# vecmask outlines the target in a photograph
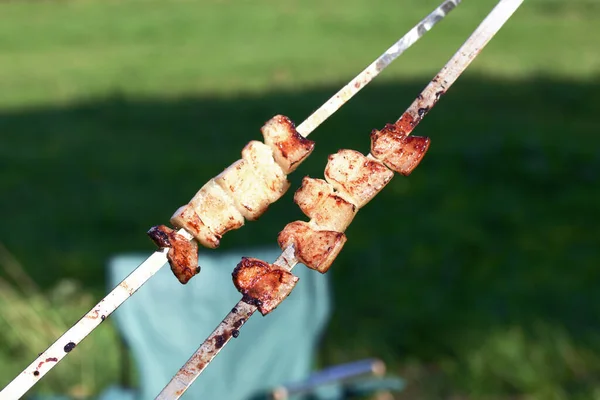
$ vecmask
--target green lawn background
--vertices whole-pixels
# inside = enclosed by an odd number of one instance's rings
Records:
[[[411,381],[410,392],[425,396],[532,396],[538,398],[587,398],[600,394],[598,265],[600,260],[599,124],[596,117],[600,104],[600,4],[592,1],[528,0],[414,133],[432,137],[432,147],[424,162],[410,178],[396,178],[357,218],[347,232],[349,241],[332,272],[336,309],[320,353],[323,365],[379,355]],[[111,253],[152,248],[144,233],[149,226],[166,222],[174,209],[188,200],[200,185],[235,160],[246,141],[259,138],[259,126],[274,114],[286,114],[298,123],[438,4],[434,1],[187,1],[84,1],[0,3],[0,240],[44,290],[50,291],[66,279],[75,279],[92,300],[104,293],[104,265]],[[327,155],[343,147],[368,152],[368,132],[396,119],[484,17],[495,1],[468,0],[314,133],[315,153],[290,179],[296,188],[304,175],[321,176]],[[303,217],[292,203],[292,190],[261,219],[225,236],[222,248],[271,242],[286,222]],[[9,382],[41,349],[4,346],[0,385]],[[116,376],[116,361],[111,361],[104,374],[95,374],[97,390]],[[110,339],[108,324],[94,335]],[[93,358],[93,350],[82,347],[78,350]]]

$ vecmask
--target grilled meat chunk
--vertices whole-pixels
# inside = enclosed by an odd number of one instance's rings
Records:
[[[266,315],[275,309],[291,292],[298,280],[298,278],[289,272],[277,266],[258,259],[244,257],[241,262],[237,265],[232,274],[233,281],[235,286],[243,295],[243,300],[256,306],[262,315]]]
[[[171,218],[171,223],[177,227],[184,228],[189,232],[204,246],[210,248],[215,248],[219,246],[222,235],[229,230],[240,228],[244,223],[244,219],[242,215],[235,206],[233,201],[229,196],[214,180],[210,180],[201,188],[187,205],[180,208],[176,212]]]
[[[296,130],[293,122],[286,117],[281,115],[277,115],[265,123],[261,129],[264,139],[265,144],[272,148],[275,161],[281,166],[284,173],[288,174],[295,170],[299,165],[312,151],[314,147],[314,142],[303,137]]]
[[[325,170],[325,179],[338,191],[347,196],[357,207],[361,208],[365,205],[390,181],[393,176],[393,172],[388,169],[384,164],[370,156],[365,156],[359,152],[345,149],[339,151],[335,154],[329,156],[329,160]]]
[[[273,152],[271,148],[263,143],[258,141],[250,141],[244,148],[242,152],[242,158],[249,162],[257,176],[263,179],[268,190],[264,193],[270,204],[276,201],[289,189],[290,184],[280,165],[275,162]]]
[[[176,231],[163,225],[153,227],[148,231],[148,235],[159,248],[169,248],[167,254],[167,258],[173,273],[182,284],[186,284],[191,278],[200,272],[200,268],[198,265],[198,245],[194,240],[190,241]]]
[[[337,231],[343,233],[353,219],[358,209],[354,204],[344,198],[339,194],[334,192],[333,188],[330,184],[323,180],[306,177],[302,180],[302,185],[295,194],[294,199],[304,214],[311,218],[311,223],[318,229]]]
[[[324,180],[320,179],[315,179],[307,176],[303,178],[301,187],[296,192],[294,195],[294,201],[306,215],[320,206],[320,205],[326,197],[334,193],[334,190],[332,186]]]
[[[286,116],[276,115],[261,128],[266,144],[258,141],[250,141],[242,150],[242,158],[231,165],[216,177],[212,179],[199,190],[187,205],[180,207],[173,215],[170,220],[174,226],[185,229],[192,234],[199,243],[209,248],[218,248],[223,234],[230,230],[237,229],[244,225],[245,219],[256,220],[265,212],[270,204],[276,201],[286,192],[290,185],[286,175],[295,169],[313,150],[315,143],[304,138],[296,131],[293,123]]]
[[[347,239],[345,233],[327,230],[315,230],[309,223],[301,221],[296,221],[286,225],[284,229],[278,234],[278,244],[282,250],[290,245],[294,245],[295,250],[295,254],[299,261],[308,267],[323,273],[327,272],[333,262],[343,247]]]
[[[190,204],[188,204],[179,208],[170,219],[170,221],[176,228],[183,228],[193,235],[196,240],[204,246],[210,248],[217,248],[220,243],[220,236],[215,235],[203,222]]]
[[[430,139],[426,137],[408,136],[397,125],[387,124],[381,131],[373,130],[371,134],[371,154],[376,158],[381,161],[389,168],[407,177],[420,162],[429,148],[430,143]]]
[[[243,159],[237,161],[225,170],[214,179],[217,184],[229,195],[236,207],[243,217],[249,220],[256,220],[266,211],[270,203],[266,194],[269,189],[264,181],[261,177],[257,176],[249,162]]]

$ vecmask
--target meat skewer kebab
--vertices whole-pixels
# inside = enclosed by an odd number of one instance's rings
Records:
[[[330,156],[325,171],[325,180],[305,177],[300,188],[295,192],[294,200],[304,213],[311,218],[309,222],[297,221],[287,224],[278,236],[278,243],[282,250],[293,249],[294,258],[309,268],[326,273],[346,242],[345,230],[350,224],[358,211],[374,198],[391,180],[395,171],[407,177],[420,162],[429,148],[430,140],[424,137],[409,137],[395,129],[396,125],[389,125],[381,131],[374,130],[371,135],[371,148],[380,148],[379,142],[383,140],[390,151],[377,158],[370,154],[366,156],[357,151],[344,149]],[[291,292],[298,280],[290,271],[276,264],[272,264],[253,258],[243,258],[232,273],[234,285],[243,295],[242,301],[254,305],[263,316],[273,311]]]
[[[242,158],[231,165],[201,188],[187,205],[180,207],[171,218],[171,223],[177,227],[184,230],[194,237],[191,241],[185,236],[163,225],[154,227],[147,233],[159,248],[168,248],[167,258],[173,272],[183,285],[199,272],[197,246],[196,241],[203,246],[213,249],[219,247],[221,236],[230,230],[242,228],[245,220],[256,220],[266,211],[270,204],[276,201],[286,192],[290,185],[286,176],[295,170],[310,154],[314,147],[314,143],[299,134],[294,125],[286,116],[278,115],[269,120],[261,129],[265,143],[258,141],[250,141],[242,151]]]
[[[404,154],[390,151],[394,142],[404,149],[408,149],[412,147],[408,136],[428,112],[521,5],[524,0],[501,0],[457,52],[418,96],[398,121],[392,125],[387,125],[380,131],[374,130],[371,135],[371,154],[382,160],[384,165],[392,169],[410,173],[427,149],[429,142],[426,138],[417,139],[417,151],[408,157]],[[245,259],[240,263],[234,272],[237,287],[245,295],[176,374],[155,399],[163,400],[180,398],[214,358],[232,338],[238,337],[241,328],[256,310],[267,313],[277,306],[277,301],[282,301],[295,285],[295,279],[287,277],[283,285],[272,291],[277,300],[267,293],[261,293],[260,286],[251,285],[253,281],[248,271],[261,262],[253,259]],[[331,264],[335,251],[339,252],[340,245],[331,247],[337,250],[326,252],[325,256],[310,258],[310,252],[297,251],[296,244],[299,239],[311,239],[312,235],[287,235],[284,230],[279,236],[279,244],[285,247],[282,253],[273,264],[263,263],[264,275],[275,269],[289,273],[302,257],[307,265],[323,272],[327,270]],[[319,186],[323,187],[321,182],[306,180],[302,186],[306,192],[301,188],[295,197],[297,203],[312,213],[316,209],[308,205],[321,204],[316,191],[309,188]],[[347,216],[337,223],[339,229],[350,222],[351,218]],[[261,294],[268,297],[267,307],[260,299]],[[308,201],[309,196],[303,196],[311,190],[314,196]],[[260,282],[261,274],[257,273],[254,282]],[[375,193],[382,188],[371,186]],[[254,289],[253,297],[248,298],[248,293]],[[344,240],[337,240],[342,246]],[[385,185],[383,178],[380,185]]]
[[[139,266],[116,287],[27,367],[0,392],[0,399],[16,399],[21,397],[56,365],[117,308],[128,299],[168,261],[169,246],[174,232],[163,230],[164,235],[159,232],[157,238],[160,249],[154,253]],[[335,112],[405,51],[429,31],[463,0],[444,0],[442,4],[426,17],[326,102],[295,129],[301,136],[306,137],[324,121]],[[194,236],[184,228],[176,231],[175,241],[192,241]],[[183,257],[196,257],[194,247],[189,247],[183,253]],[[193,274],[197,272],[183,270],[183,274]],[[181,265],[191,266],[190,261],[186,260]],[[173,259],[178,255],[172,255]]]
[[[169,221],[181,231],[177,232],[163,225],[152,228],[148,233],[152,240],[161,248],[169,248],[167,258],[173,272],[183,285],[199,272],[196,245],[183,240],[192,237],[205,247],[218,248],[222,235],[228,231],[240,228],[244,223],[244,219],[256,220],[265,212],[269,205],[279,199],[290,186],[286,178],[314,149],[314,142],[305,139],[310,133],[376,76],[407,48],[456,7],[463,0],[446,0],[436,9],[317,110],[296,129],[293,123],[287,117],[280,115],[273,117],[261,129],[266,143],[251,141],[242,152],[242,159],[237,161],[201,188],[188,204],[178,209]]]

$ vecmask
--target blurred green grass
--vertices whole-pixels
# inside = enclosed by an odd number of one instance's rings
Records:
[[[594,1],[528,0],[415,132],[432,138],[431,150],[417,171],[408,179],[398,177],[360,213],[347,232],[349,241],[332,272],[337,309],[322,348],[322,361],[328,364],[379,355],[410,378],[420,395],[521,396],[564,398],[599,396],[600,297],[596,288],[600,258],[599,156],[600,58],[596,43],[600,30],[600,4]],[[14,2],[0,3],[0,239],[42,287],[50,290],[66,278],[78,280],[96,298],[104,292],[104,263],[112,253],[153,248],[144,233],[149,226],[166,222],[174,209],[187,201],[200,185],[235,160],[246,141],[260,138],[258,127],[275,113],[284,113],[299,122],[435,6],[437,1],[286,1],[273,2],[164,0],[112,1],[85,0],[60,2]],[[467,0],[448,18],[314,133],[316,152],[290,179],[296,188],[303,175],[321,176],[326,156],[342,147],[368,151],[368,132],[396,119],[496,2]],[[292,203],[292,190],[259,221],[227,235],[221,248],[272,242],[286,222],[303,217]],[[12,355],[13,372],[2,370],[0,385],[7,382],[36,355],[32,353]]]

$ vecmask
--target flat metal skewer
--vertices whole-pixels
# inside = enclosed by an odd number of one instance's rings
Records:
[[[405,133],[410,134],[414,128],[437,102],[441,96],[457,79],[518,8],[525,0],[501,0],[458,51],[426,87],[398,121],[397,124],[406,125]],[[239,336],[239,330],[258,308],[241,300],[237,304],[175,375],[155,399],[162,400],[179,399],[227,343],[231,338]],[[288,246],[274,263],[290,272],[297,263],[294,246]]]
[[[422,37],[455,8],[463,0],[446,0],[438,7],[416,25],[398,41],[340,90],[296,128],[299,133],[306,137],[317,127],[334,113],[364,87],[374,79],[379,73],[389,65],[406,50],[410,47]]]
[[[87,336],[106,318],[133,294],[161,268],[167,263],[167,248],[155,252],[139,266],[114,289],[47,349],[0,392],[0,400],[20,398]],[[446,0],[438,7],[339,91],[296,128],[299,133],[306,137],[372,80],[384,69],[388,66],[458,5],[463,0]],[[183,228],[177,232],[183,235],[189,240],[193,237]]]

